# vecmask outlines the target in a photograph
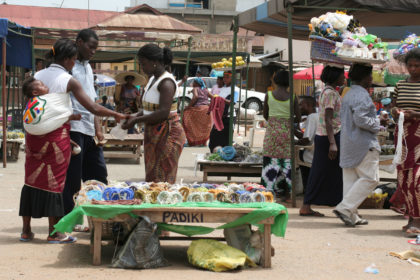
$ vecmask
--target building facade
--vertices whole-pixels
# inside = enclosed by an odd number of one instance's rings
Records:
[[[131,0],[131,7],[140,5],[141,4],[147,4],[163,13],[197,27],[201,29],[206,33],[213,34],[218,34],[226,32],[230,30],[231,24],[234,16],[241,12],[254,7],[268,0],[199,0]]]

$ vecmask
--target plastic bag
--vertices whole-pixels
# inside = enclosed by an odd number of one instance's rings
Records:
[[[48,93],[48,94],[31,98],[28,102],[25,110],[23,114],[23,122],[24,128],[29,134],[36,135],[43,135],[51,132],[59,128],[68,121],[69,117],[73,112],[69,93]]]
[[[236,227],[232,228],[224,229],[224,235],[228,245],[245,252],[250,259],[257,264],[261,263],[262,257],[263,239],[262,234],[258,231],[252,231],[250,225],[246,224]]]
[[[148,217],[141,217],[142,219],[137,225],[128,238],[126,242],[112,261],[111,267],[118,268],[145,269],[162,267],[168,265],[162,254],[157,231],[157,225],[151,222]]]
[[[219,242],[215,240],[207,239],[201,239],[192,242],[187,252],[189,262],[193,265],[202,268],[217,272],[232,270],[245,265],[252,267],[256,267],[256,264],[243,252],[237,249],[223,243]]]

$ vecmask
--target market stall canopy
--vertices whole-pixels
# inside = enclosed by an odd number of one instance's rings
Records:
[[[312,80],[313,78],[313,72],[312,67],[308,68],[307,68],[298,72],[293,75],[293,79],[300,80]],[[320,64],[314,66],[315,79],[318,80],[322,79],[321,78],[321,75],[324,68],[324,65]],[[348,78],[348,71],[345,71],[345,77]]]
[[[116,80],[113,78],[109,76],[102,74],[96,74],[94,75],[98,78],[95,81],[95,82],[98,86],[105,87],[112,86],[116,85]]]
[[[22,67],[30,69],[32,68],[32,46],[31,29],[22,26],[12,22],[5,18],[0,18],[0,38],[6,38],[6,65],[11,66],[15,66]],[[2,64],[2,56],[0,56],[0,64]]]
[[[292,18],[293,26],[293,39],[308,40],[309,31],[308,24],[312,17],[317,17],[329,11],[333,12],[336,10],[347,10],[348,14],[352,15],[359,20],[362,25],[366,27],[367,31],[380,37],[385,40],[399,40],[409,32],[420,34],[420,5],[407,0],[373,0],[369,1],[359,0],[272,0],[239,14],[238,19],[239,26],[254,31],[258,33],[281,37],[287,37],[287,13],[286,6],[290,3],[293,7],[293,14]]]

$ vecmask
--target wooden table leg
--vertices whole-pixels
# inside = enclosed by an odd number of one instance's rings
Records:
[[[93,251],[93,265],[100,265],[101,263],[101,248],[102,228],[102,221],[93,221],[94,227],[94,232]]]
[[[271,224],[264,224],[264,245],[263,256],[263,260],[262,264],[264,268],[271,268]]]
[[[207,182],[208,178],[207,171],[203,171],[203,182]]]

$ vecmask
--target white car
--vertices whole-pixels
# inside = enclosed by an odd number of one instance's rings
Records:
[[[241,96],[240,101],[241,101],[242,107],[255,110],[257,113],[262,112],[265,97],[265,93],[249,90],[248,90],[246,99],[246,90],[242,88],[241,92]],[[186,82],[186,89],[185,96],[184,107],[188,105],[192,98],[192,83],[195,77],[189,77]],[[216,84],[217,78],[211,77],[201,77],[205,82],[209,90]],[[181,108],[181,105],[184,87],[181,85],[178,90],[178,108]]]

